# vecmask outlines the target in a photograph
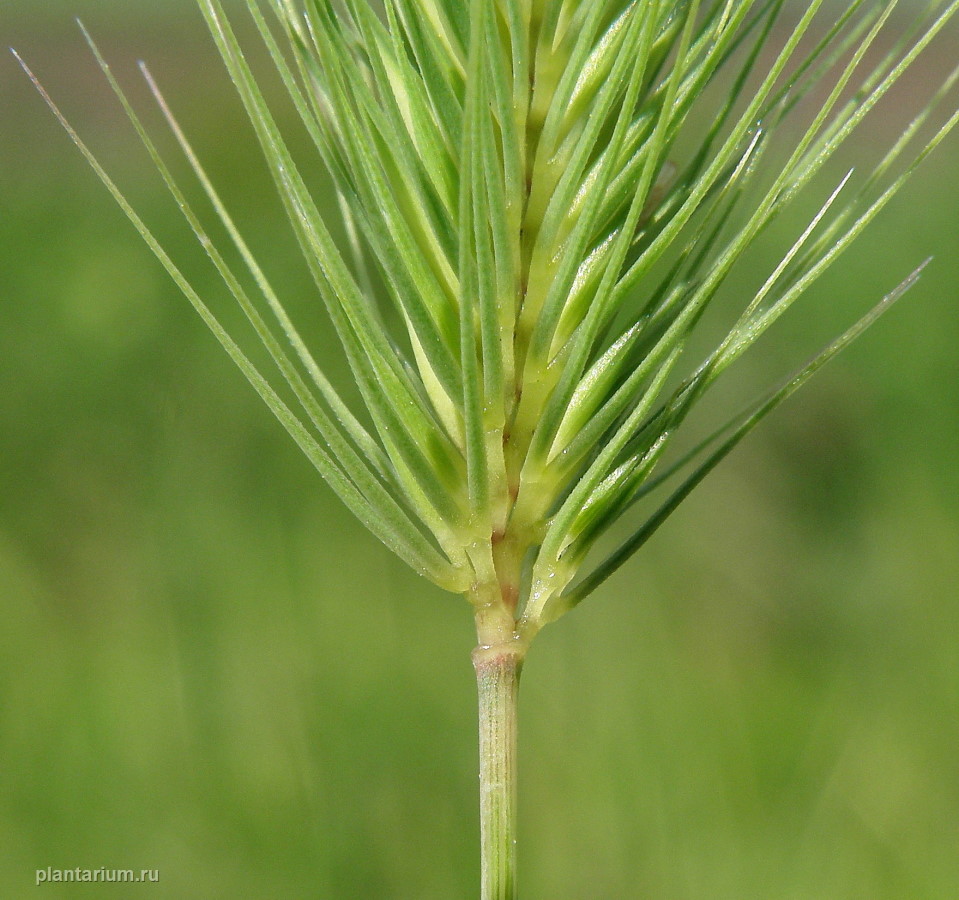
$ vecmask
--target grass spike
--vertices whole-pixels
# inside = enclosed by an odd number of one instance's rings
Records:
[[[265,403],[350,510],[412,569],[471,602],[478,642],[473,658],[480,692],[482,900],[515,900],[515,727],[517,678],[534,635],[594,591],[657,531],[688,495],[758,423],[876,320],[917,281],[925,263],[783,385],[672,460],[674,437],[690,429],[713,384],[837,262],[959,124],[959,111],[936,115],[954,93],[959,67],[951,70],[867,170],[850,158],[859,128],[959,13],[959,0],[934,1],[903,30],[896,23],[897,0],[854,0],[834,15],[812,0],[787,22],[785,0],[333,0],[246,0],[246,7],[308,144],[291,141],[220,0],[196,1],[241,102],[312,281],[313,293],[349,366],[359,399],[334,384],[320,349],[308,347],[145,65],[142,74],[213,211],[194,209],[89,34],[93,54],[183,216],[279,373],[272,385],[159,241],[21,60],[47,104],[158,260]],[[680,483],[608,557],[593,561],[601,537],[668,483]],[[755,251],[813,190],[827,197],[765,261]],[[697,365],[685,365],[708,312],[728,317]],[[722,301],[748,264],[751,287],[730,315]],[[330,176],[329,198],[311,186],[313,171]],[[819,186],[837,162],[846,177]]]

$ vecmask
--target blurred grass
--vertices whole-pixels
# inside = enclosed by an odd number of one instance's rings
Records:
[[[9,58],[0,63],[0,573],[0,897],[28,896],[37,867],[159,867],[158,897],[452,898],[473,896],[478,881],[471,622],[464,603],[417,581],[346,515],[235,371],[115,209]],[[747,361],[724,395],[735,406],[849,321],[930,253],[936,261],[905,301],[725,463],[638,558],[573,616],[543,633],[527,665],[522,702],[521,882],[526,897],[714,900],[718,898],[947,898],[959,891],[959,487],[954,456],[959,429],[959,193],[952,140],[859,245],[852,258]],[[248,134],[189,0],[162,6],[79,0],[66,4],[11,4],[0,37],[25,55],[161,233],[184,253],[199,284],[223,299],[111,101],[67,15],[79,12],[132,85],[132,59],[147,57],[311,333],[322,334],[316,306],[291,249],[271,238],[279,219],[260,166],[249,164]],[[944,65],[955,34],[912,84],[916,90]],[[46,886],[51,897],[78,890]]]

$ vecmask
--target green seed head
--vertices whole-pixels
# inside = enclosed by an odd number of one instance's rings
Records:
[[[798,21],[785,22],[781,0],[642,0],[384,0],[273,0],[246,4],[313,143],[313,155],[294,159],[218,0],[198,1],[253,125],[321,300],[367,409],[350,411],[299,334],[249,250],[149,74],[150,86],[256,287],[251,291],[212,242],[97,51],[101,64],[183,211],[296,398],[296,408],[284,402],[231,338],[92,157],[97,170],[215,334],[337,494],[386,545],[433,582],[471,597],[484,640],[527,639],[587,595],[650,536],[694,487],[756,423],[865,328],[916,280],[918,270],[789,381],[732,419],[682,459],[669,458],[674,436],[714,383],[844,251],[958,121],[954,114],[917,150],[913,138],[956,80],[953,72],[873,169],[823,187],[818,179],[860,124],[956,12],[959,3],[933,3],[929,14],[881,54],[894,3],[851,2],[838,19],[808,3]],[[687,344],[705,312],[766,228],[804,192],[817,196],[818,213],[791,240],[706,357],[688,360]],[[607,531],[673,478],[677,484],[606,559],[592,562],[592,549]],[[331,174],[336,197],[314,197],[300,173],[319,164]],[[780,125],[813,95],[816,107],[783,137]],[[327,222],[342,217],[347,240],[334,240]]]

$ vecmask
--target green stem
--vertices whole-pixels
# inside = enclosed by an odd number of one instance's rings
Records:
[[[477,679],[479,704],[479,734],[482,900],[516,900],[516,840],[517,702],[519,678],[526,646],[515,640],[514,642],[478,646],[473,652],[473,661]]]

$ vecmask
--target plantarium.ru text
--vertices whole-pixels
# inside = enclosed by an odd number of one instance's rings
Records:
[[[836,17],[818,0],[794,9],[780,0],[384,0],[247,0],[248,12],[311,143],[310,153],[293,154],[219,0],[198,3],[252,124],[297,242],[314,281],[317,309],[339,342],[364,408],[352,409],[316,359],[249,247],[145,65],[141,72],[218,218],[226,247],[214,242],[91,38],[93,52],[183,214],[276,366],[270,373],[258,369],[140,217],[41,87],[44,97],[145,240],[239,368],[338,496],[381,541],[424,577],[471,603],[479,642],[472,658],[478,683],[482,898],[516,897],[517,692],[524,661],[536,633],[582,601],[647,541],[692,490],[756,424],[889,308],[918,279],[922,265],[799,371],[680,454],[673,440],[719,378],[843,254],[959,120],[959,114],[935,115],[959,72],[944,73],[905,129],[864,172],[835,170],[843,146],[955,14],[959,3],[933,3],[909,25],[892,19],[896,4],[852,1]],[[797,197],[813,202],[807,224],[784,243],[774,264],[731,290],[731,274],[754,265],[751,250]],[[739,304],[713,348],[689,359],[705,313],[724,292]],[[308,186],[310,168],[328,173],[335,197],[323,198]]]

